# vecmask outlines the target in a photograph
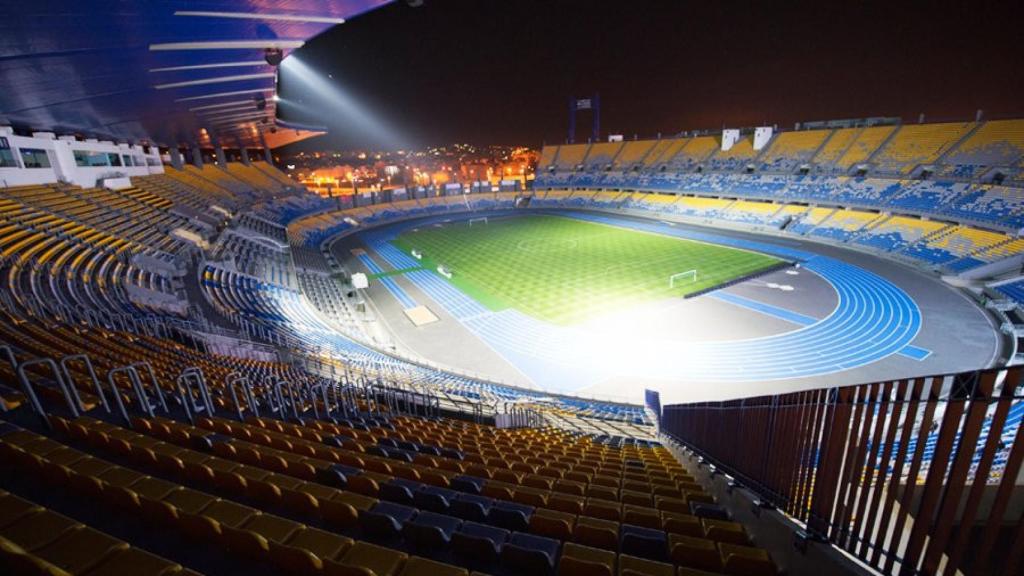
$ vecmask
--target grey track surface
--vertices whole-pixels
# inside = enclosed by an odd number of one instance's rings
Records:
[[[1001,338],[993,319],[962,291],[949,286],[933,275],[874,255],[807,240],[688,225],[677,225],[723,236],[739,237],[801,249],[845,261],[882,276],[907,292],[919,304],[923,325],[913,345],[933,351],[923,362],[897,354],[863,367],[815,377],[757,383],[646,382],[633,378],[616,378],[597,383],[576,392],[622,396],[627,389],[632,400],[641,400],[644,387],[661,390],[663,403],[716,399],[953,372],[992,366],[1001,352]],[[431,360],[518,385],[530,384],[521,372],[475,336],[405,278],[398,275],[395,280],[421,304],[425,304],[440,318],[440,322],[416,329],[405,317],[396,300],[381,287],[371,288],[369,294],[394,335],[411,350]],[[689,341],[753,338],[796,329],[794,324],[703,295],[692,299],[650,304],[659,310],[649,329],[669,333],[682,344]],[[727,292],[821,319],[836,306],[836,294],[826,282],[807,270],[795,276],[779,271],[726,288]],[[348,249],[360,245],[358,239],[350,237],[334,244],[335,255],[353,271],[364,270]],[[768,283],[792,285],[792,292],[769,288]],[[385,261],[377,256],[377,263],[387,268]]]

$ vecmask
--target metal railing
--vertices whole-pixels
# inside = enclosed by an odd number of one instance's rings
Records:
[[[1018,481],[1024,456],[1022,369],[1016,367],[722,401],[664,406],[661,432],[692,449],[707,462],[757,493],[763,503],[777,508],[805,527],[809,536],[833,544],[879,571],[890,574],[988,575],[1018,573],[1024,553],[1024,521],[1010,499],[1020,497]]]

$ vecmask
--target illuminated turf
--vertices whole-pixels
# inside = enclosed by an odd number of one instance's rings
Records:
[[[410,230],[400,235],[393,243],[407,253],[414,249],[423,253],[423,266],[433,270],[441,263],[453,272],[450,282],[492,310],[512,308],[553,323],[572,324],[604,312],[614,311],[646,301],[683,296],[708,289],[782,264],[782,260],[757,253],[551,215],[531,215],[490,219],[488,224],[449,223]],[[697,280],[679,279],[673,289],[668,286],[671,274],[697,269]]]

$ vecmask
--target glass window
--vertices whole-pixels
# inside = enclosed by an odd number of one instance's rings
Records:
[[[126,155],[122,155],[122,165],[126,167],[131,167],[132,165],[132,161],[130,156]]]
[[[19,168],[13,152],[10,147],[9,142],[6,138],[0,137],[0,168]]]
[[[25,168],[48,168],[52,166],[46,151],[41,149],[30,149],[24,148],[19,151]]]
[[[110,162],[109,166],[118,166],[118,167],[122,166],[121,158],[119,154],[113,153],[107,153]]]
[[[106,153],[99,152],[95,152],[83,150],[74,150],[73,152],[75,160],[77,166],[82,167],[104,167],[109,166],[109,161]]]
[[[147,161],[148,166],[159,166],[160,162],[156,159],[147,157],[146,161]]]
[[[142,167],[146,166],[146,164],[142,156],[133,156],[133,162],[134,166],[138,167]]]

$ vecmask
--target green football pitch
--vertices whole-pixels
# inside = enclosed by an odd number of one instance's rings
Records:
[[[560,324],[572,324],[602,313],[615,311],[647,301],[687,296],[778,265],[783,261],[759,253],[552,215],[490,218],[487,223],[462,221],[426,226],[404,232],[392,242],[406,253],[416,250],[423,255],[423,266],[433,270],[442,264],[453,273],[450,282],[491,310],[513,308],[543,320]],[[670,287],[670,277],[696,269],[696,273],[677,276]]]

